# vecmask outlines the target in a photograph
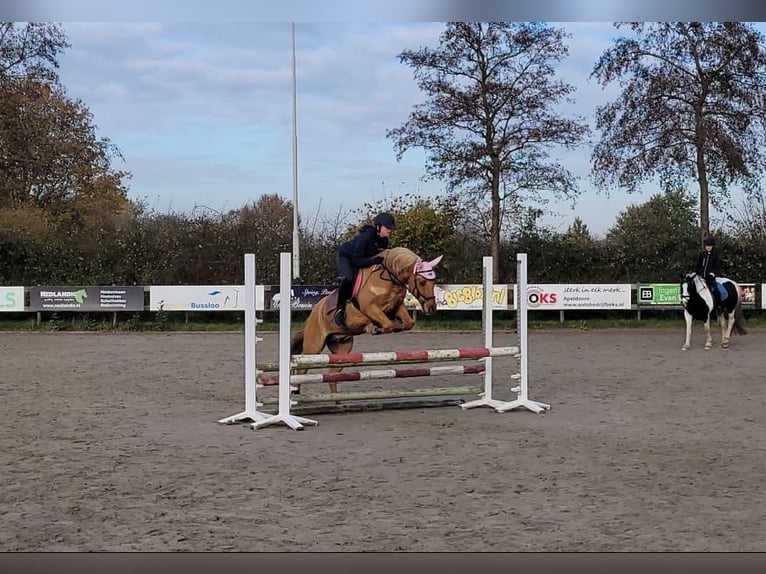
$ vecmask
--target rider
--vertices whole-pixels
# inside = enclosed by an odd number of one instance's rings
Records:
[[[698,254],[695,267],[695,271],[697,275],[705,279],[710,290],[718,302],[725,298],[726,294],[722,286],[717,283],[716,277],[721,275],[721,262],[719,254],[715,247],[716,244],[714,236],[710,235],[703,240],[703,250]]]
[[[395,228],[395,219],[390,213],[382,212],[375,217],[372,225],[368,224],[363,225],[354,237],[337,248],[336,262],[339,279],[337,302],[337,309],[334,316],[335,323],[345,328],[345,308],[353,288],[353,283],[357,270],[379,264],[383,262],[383,257],[379,255],[380,251],[388,248],[390,234]]]

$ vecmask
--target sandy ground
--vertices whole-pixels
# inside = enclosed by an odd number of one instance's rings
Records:
[[[315,415],[320,425],[297,432],[280,425],[254,430],[247,425],[220,425],[216,420],[243,410],[243,335],[238,333],[176,334],[0,333],[0,453],[0,551],[766,551],[766,497],[763,493],[766,452],[765,330],[735,337],[731,349],[703,351],[701,329],[695,328],[692,351],[682,353],[683,324],[676,330],[537,331],[530,333],[530,398],[552,404],[547,414],[450,407]],[[409,333],[357,339],[356,350],[394,350],[482,346],[479,333]],[[508,399],[513,360],[496,359],[496,394]],[[418,380],[417,387],[482,383],[479,375]],[[258,360],[277,359],[277,336],[265,333]],[[515,344],[515,333],[496,333],[495,345]],[[378,387],[393,386],[402,381],[378,381]]]

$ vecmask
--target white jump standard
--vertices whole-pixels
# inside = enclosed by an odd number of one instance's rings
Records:
[[[219,420],[218,422],[224,424],[230,424],[247,420],[256,421],[266,420],[273,415],[258,411],[257,407],[262,405],[257,402],[256,391],[257,384],[256,345],[259,340],[256,331],[256,287],[255,254],[244,254],[245,274],[244,280],[245,308],[245,411]]]
[[[250,425],[255,429],[282,422],[294,430],[302,430],[304,425],[317,425],[318,421],[290,414],[291,398],[291,385],[290,381],[291,375],[290,361],[291,357],[291,305],[281,303],[279,313],[279,392],[278,413],[265,419],[254,422]],[[286,294],[291,292],[291,254],[283,251],[280,255],[280,292]]]
[[[539,413],[552,407],[548,404],[530,400],[529,395],[528,365],[527,324],[527,307],[529,303],[527,296],[527,253],[516,253],[516,329],[519,339],[519,347],[521,351],[519,359],[519,377],[521,381],[519,395],[515,400],[496,407],[497,412],[503,413],[518,408],[525,408],[535,413]],[[460,405],[464,408],[471,408],[464,405]]]

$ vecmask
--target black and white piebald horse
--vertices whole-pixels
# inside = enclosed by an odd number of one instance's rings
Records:
[[[721,348],[728,348],[733,330],[740,334],[746,333],[743,323],[740,289],[737,283],[727,278],[716,278],[717,285],[725,290],[725,298],[721,292],[715,296],[710,290],[704,278],[694,273],[688,273],[681,285],[681,302],[683,307],[686,324],[686,337],[682,350],[689,350],[693,320],[704,322],[705,334],[705,349],[712,349],[712,342],[710,320],[717,316],[721,327]]]

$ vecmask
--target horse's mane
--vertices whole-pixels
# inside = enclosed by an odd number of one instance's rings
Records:
[[[383,250],[380,254],[384,259],[385,266],[393,273],[398,276],[404,271],[412,271],[414,264],[420,257],[408,248],[402,247],[394,247],[389,249]]]
[[[686,281],[688,285],[694,287],[695,291],[699,293],[698,285],[704,289],[709,291],[709,288],[704,278],[698,274],[694,272],[687,273]]]

